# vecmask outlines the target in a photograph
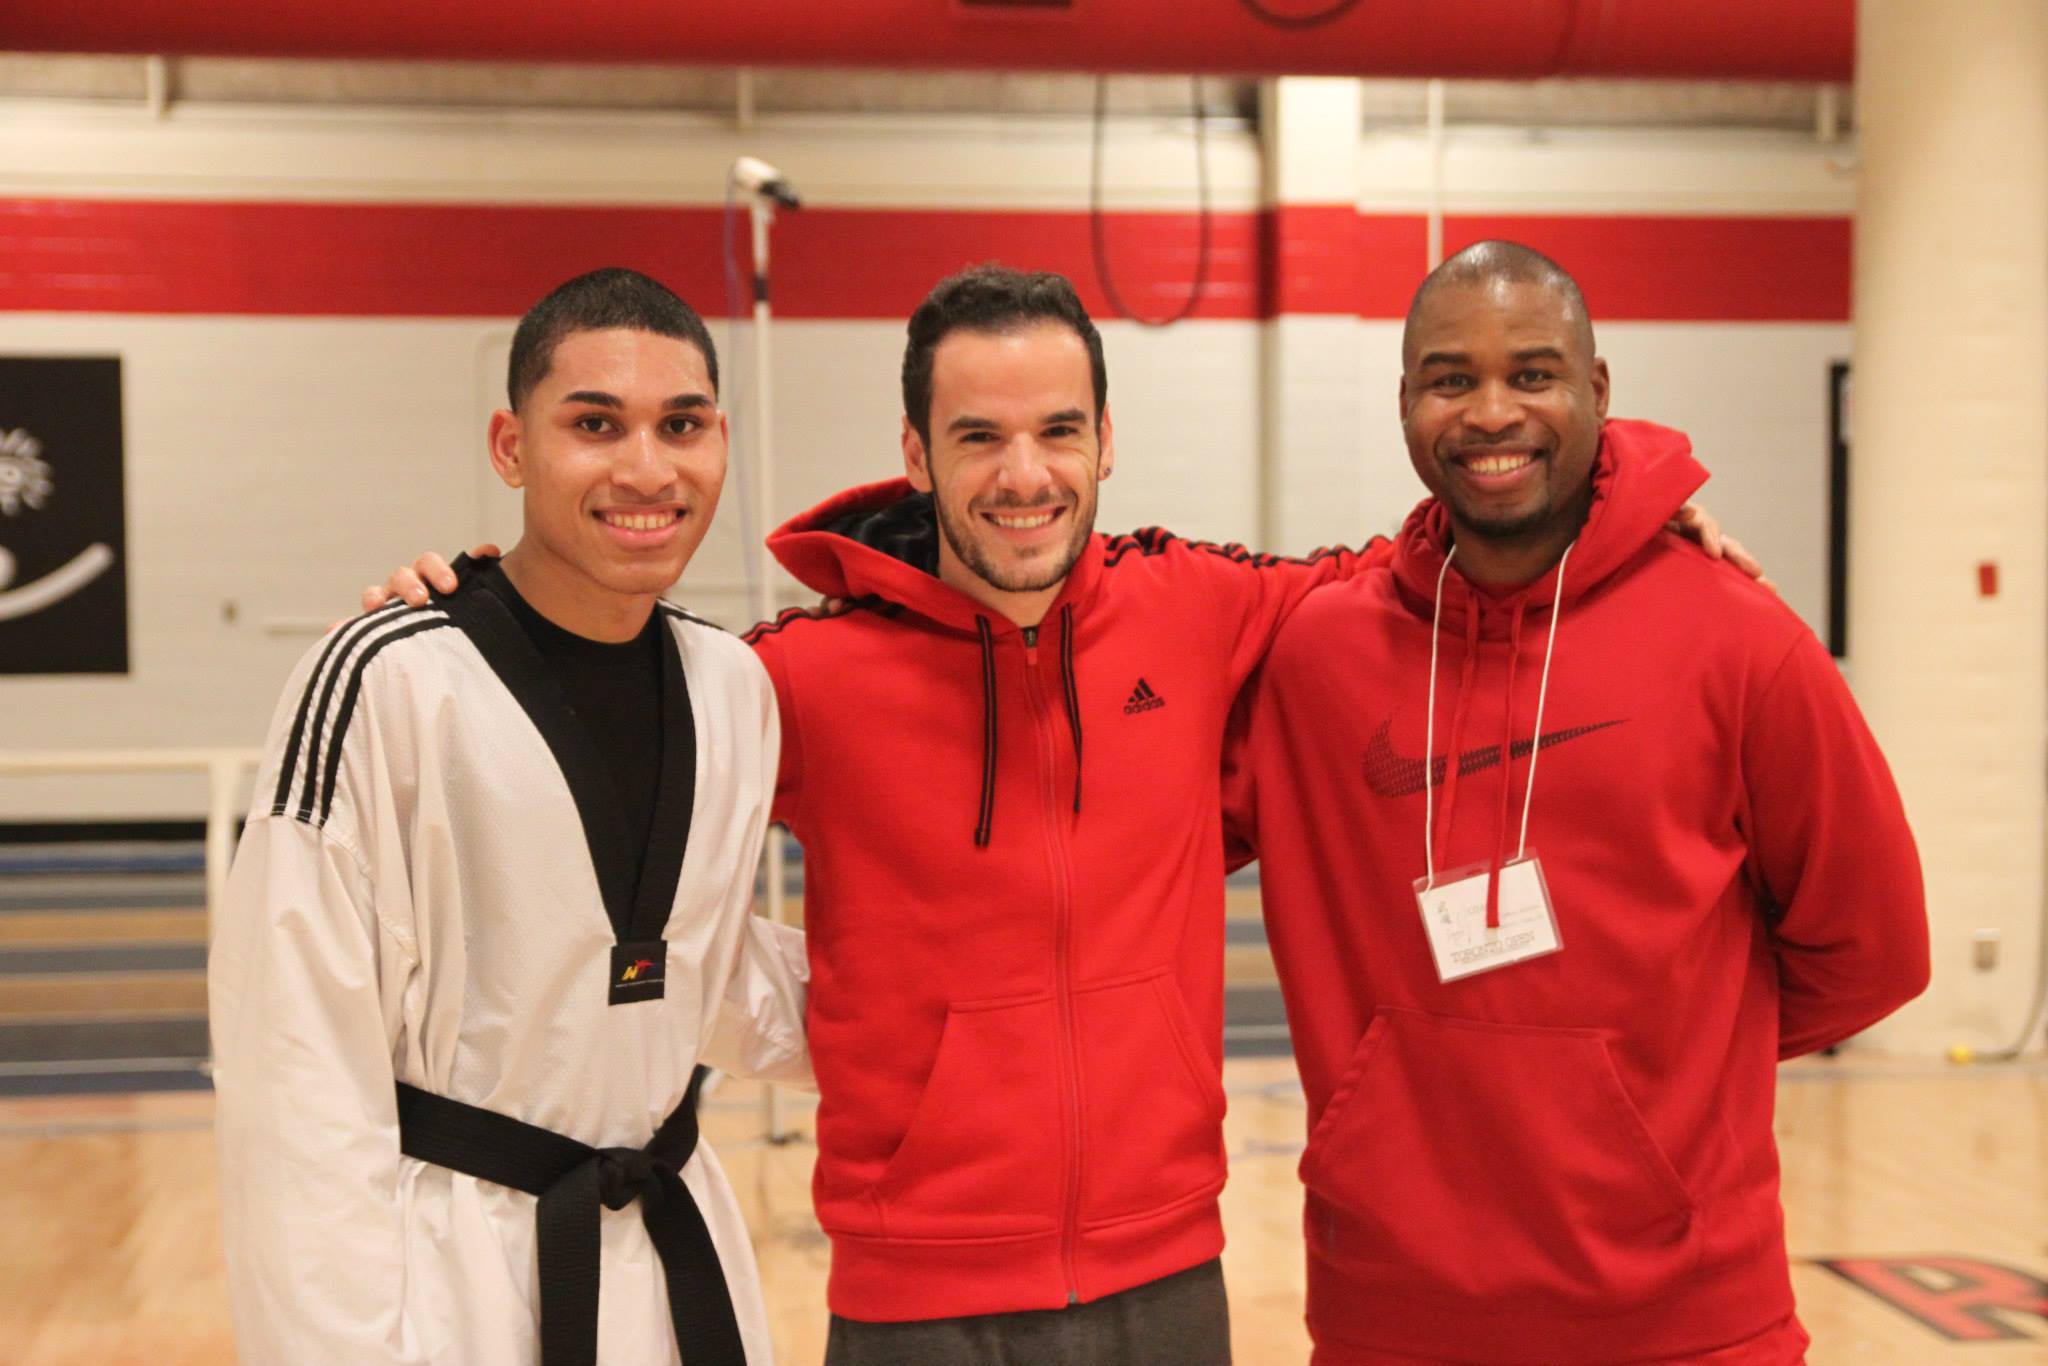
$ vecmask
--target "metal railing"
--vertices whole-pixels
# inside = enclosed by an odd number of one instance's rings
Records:
[[[242,806],[241,787],[244,775],[261,764],[261,751],[254,748],[167,748],[163,749],[93,750],[0,750],[0,777],[187,772],[206,773],[209,786],[205,827],[205,876],[207,921],[210,941],[212,917],[220,904],[233,854],[236,820]]]
[[[185,772],[205,772],[209,783],[205,832],[206,935],[210,944],[213,919],[221,904],[234,851],[237,818],[244,806],[243,779],[260,765],[263,752],[254,748],[167,748],[116,750],[0,750],[0,777],[60,776]],[[770,841],[770,861],[765,879],[767,908],[772,919],[784,920],[781,840]],[[763,1082],[763,1138],[777,1144],[795,1137],[781,1121],[776,1085]]]

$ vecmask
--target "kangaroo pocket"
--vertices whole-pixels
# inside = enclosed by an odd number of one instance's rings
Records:
[[[877,1226],[853,1230],[845,1220],[826,1220],[840,1232],[874,1233],[898,1239],[984,1239],[1042,1234],[1058,1228],[1061,1178],[1060,1091],[1055,1061],[1059,1033],[1052,996],[953,1004],[949,1009],[933,1068],[900,1144],[870,1194]]]
[[[1300,1168],[1303,1181],[1326,1208],[1309,1225],[1316,1255],[1340,1272],[1375,1281],[1396,1277],[1408,1290],[1443,1298],[1533,1300],[1596,1312],[1641,1302],[1674,1289],[1696,1260],[1692,1198],[1630,1099],[1599,1032],[1489,1024],[1392,1009],[1378,1012],[1310,1137]]]
[[[1161,968],[1136,977],[1082,989],[1074,997],[1075,1026],[1080,1058],[1083,1125],[1081,1219],[1090,1227],[1125,1221],[1219,1189],[1226,1173],[1221,1126],[1225,1105],[1217,1062],[1201,1043],[1170,970]]]

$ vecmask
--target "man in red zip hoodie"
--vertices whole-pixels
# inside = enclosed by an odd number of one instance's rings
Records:
[[[1231,832],[1260,853],[1266,914],[1308,1102],[1307,1184],[1308,1314],[1319,1366],[1675,1362],[1770,1366],[1801,1361],[1807,1340],[1793,1312],[1771,1125],[1775,1063],[1847,1038],[1919,993],[1928,978],[1927,932],[1917,855],[1889,772],[1825,648],[1773,593],[1681,544],[1664,525],[1706,477],[1679,432],[1606,417],[1609,383],[1578,288],[1556,263],[1514,243],[1482,243],[1446,261],[1418,290],[1404,336],[1400,410],[1413,465],[1433,495],[1406,520],[1391,566],[1316,592],[1289,619],[1235,717],[1227,791]]]
[[[1348,550],[1292,560],[1177,539],[1158,529],[1110,538],[1093,531],[1098,486],[1116,459],[1100,337],[1066,279],[984,266],[942,281],[912,317],[903,368],[905,478],[851,490],[781,528],[769,545],[802,582],[849,607],[829,620],[794,611],[750,635],[777,689],[786,745],[775,812],[803,843],[813,982],[808,1026],[820,1085],[815,1208],[832,1241],[830,1366],[1028,1361],[1196,1366],[1230,1359],[1221,1275],[1223,863],[1218,766],[1229,706],[1283,617],[1313,586],[1359,566]]]

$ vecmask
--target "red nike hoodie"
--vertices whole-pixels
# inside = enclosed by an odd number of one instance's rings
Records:
[[[1090,540],[1040,627],[1024,630],[938,579],[932,502],[900,480],[849,491],[783,527],[769,546],[801,582],[848,605],[835,616],[793,611],[749,635],[776,687],[784,734],[776,813],[804,845],[810,976],[808,1031],[820,1093],[814,1205],[834,1248],[827,1298],[834,1313],[864,1321],[899,1321],[1059,1307],[1095,1299],[1205,1262],[1221,1251],[1223,870],[1218,766],[1230,706],[1285,614],[1313,587],[1361,565],[1349,551],[1288,560],[1181,540],[1156,530]]]
[[[1828,654],[1776,596],[1662,529],[1705,476],[1681,434],[1643,422],[1605,424],[1590,517],[1565,564],[1561,614],[1556,569],[1516,592],[1476,593],[1452,567],[1442,584],[1432,756],[1428,751],[1432,624],[1450,534],[1446,509],[1428,500],[1405,523],[1392,566],[1316,592],[1288,621],[1236,719],[1229,824],[1260,853],[1265,909],[1308,1103],[1307,1185],[1308,1313],[1319,1362],[1608,1363],[1712,1358],[1717,1363],[1793,1363],[1806,1342],[1793,1316],[1771,1125],[1776,1061],[1843,1039],[1910,1000],[1928,980],[1928,939],[1918,858],[1889,772]],[[1514,858],[1534,767],[1526,846],[1541,861],[1562,951],[1441,983],[1413,888],[1425,872],[1425,800],[1431,800],[1437,873]]]

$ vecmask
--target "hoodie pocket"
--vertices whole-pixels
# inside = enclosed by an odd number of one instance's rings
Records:
[[[1091,1228],[1118,1223],[1216,1192],[1226,1173],[1221,1127],[1225,1106],[1218,1063],[1202,1045],[1170,969],[1161,968],[1137,977],[1076,991],[1074,1004],[1083,1096],[1082,1221]]]
[[[871,1192],[881,1237],[902,1239],[984,1239],[1040,1235],[1058,1228],[1061,1178],[1060,1094],[1055,1059],[1059,1026],[1052,996],[950,1005],[933,1068],[901,1142]]]
[[[1309,1228],[1317,1254],[1338,1269],[1376,1280],[1396,1275],[1418,1292],[1453,1299],[1537,1299],[1594,1310],[1634,1303],[1670,1290],[1691,1268],[1698,1251],[1692,1233],[1694,1201],[1629,1098],[1600,1031],[1530,1027],[1457,1020],[1410,1010],[1386,1009],[1377,1013],[1309,1139],[1300,1168],[1303,1182],[1328,1208]]]

